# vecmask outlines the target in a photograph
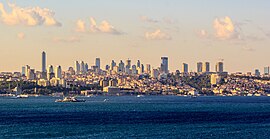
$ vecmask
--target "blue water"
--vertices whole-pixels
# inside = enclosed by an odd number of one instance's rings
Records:
[[[147,96],[139,98],[132,96],[123,96],[119,97],[109,96],[98,96],[91,98],[83,98],[88,100],[84,103],[54,103],[57,98],[49,97],[31,97],[27,99],[22,99],[0,98],[0,138],[94,138],[264,138],[270,138],[270,97],[202,97],[194,98],[170,96]],[[104,99],[109,100],[104,103]]]

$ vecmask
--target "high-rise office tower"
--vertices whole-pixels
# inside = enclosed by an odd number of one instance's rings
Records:
[[[255,69],[255,76],[260,76],[260,72],[259,69]]]
[[[162,62],[161,65],[161,71],[165,73],[169,73],[168,64],[168,57],[161,57]]]
[[[45,73],[46,71],[46,54],[43,50],[42,55],[42,72]]]
[[[145,65],[141,64],[141,67],[140,67],[143,74],[145,71],[144,66]]]
[[[85,66],[84,61],[80,61],[80,72],[83,73],[85,72]]]
[[[87,72],[89,69],[89,67],[87,63],[85,65],[85,71]]]
[[[25,74],[27,78],[30,68],[30,66],[28,65],[24,66],[26,67]]]
[[[184,63],[182,65],[182,73],[188,73],[188,64]]]
[[[137,68],[136,70],[136,65],[132,65],[132,74],[134,74],[134,75],[138,73]]]
[[[119,64],[119,72],[125,72],[125,65],[123,61],[121,60]]]
[[[100,58],[96,58],[95,62],[95,66],[99,69],[100,69]]]
[[[79,74],[80,72],[80,65],[78,61],[75,61],[75,70],[76,74]]]
[[[62,77],[62,70],[60,65],[56,67],[55,76],[57,78],[61,79]]]
[[[269,75],[270,71],[270,67],[264,67],[264,75]]]
[[[137,62],[137,68],[140,68],[141,64],[139,59]]]
[[[203,63],[202,62],[198,62],[197,65],[197,72],[200,73],[203,71]]]
[[[110,69],[113,70],[116,65],[116,63],[113,59],[111,63]]]
[[[47,79],[49,80],[53,78],[55,74],[54,75],[54,70],[52,65],[49,65],[47,68]]]
[[[146,73],[149,73],[147,74],[151,73],[151,65],[150,64],[146,64]]]
[[[24,66],[22,67],[22,71],[21,75],[24,76],[26,75],[26,67]]]
[[[202,73],[203,72],[210,72],[210,63],[209,62],[205,62],[203,65]]]
[[[126,67],[130,69],[131,67],[131,60],[129,59],[128,58]]]
[[[216,65],[216,72],[223,72],[223,62],[218,62]]]

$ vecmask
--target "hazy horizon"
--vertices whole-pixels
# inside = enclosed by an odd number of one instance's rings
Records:
[[[220,1],[206,0],[202,1],[194,0],[117,0],[113,1],[103,0],[79,0],[75,1],[67,0],[21,0],[9,0],[11,1],[0,0],[0,30],[1,28],[0,49],[1,53],[0,58],[0,71],[21,71],[21,67],[25,65],[29,65],[39,71],[41,70],[41,54],[44,50],[47,55],[47,65],[61,65],[63,70],[67,70],[67,68],[74,65],[74,61],[85,61],[89,66],[93,65],[96,57],[101,58],[101,67],[103,68],[113,60],[118,63],[121,59],[125,62],[129,57],[134,65],[138,59],[144,64],[151,64],[151,66],[157,68],[161,62],[160,56],[169,56],[169,70],[174,71],[177,69],[181,69],[182,63],[189,63],[189,70],[196,71],[196,62],[210,62],[212,72],[215,65],[220,59],[224,59],[225,70],[229,72],[254,72],[255,69],[260,69],[263,73],[263,67],[270,66],[270,63],[267,61],[270,41],[270,28],[268,27],[270,20],[270,1],[264,0],[259,1],[249,0],[234,0]]]

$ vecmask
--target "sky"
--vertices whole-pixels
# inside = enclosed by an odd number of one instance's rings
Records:
[[[21,71],[21,66],[28,65],[37,70],[41,71],[41,54],[44,50],[47,54],[47,65],[61,65],[64,70],[73,65],[75,60],[87,62],[90,65],[94,65],[94,61],[96,57],[100,57],[102,67],[110,63],[112,59],[116,61],[131,59],[133,64],[139,59],[144,64],[150,64],[154,68],[160,66],[161,61],[160,57],[165,56],[169,56],[169,70],[174,71],[177,69],[181,69],[182,63],[188,63],[190,71],[196,71],[196,62],[210,62],[212,71],[216,62],[223,60],[226,71],[233,72],[244,72],[253,71],[258,68],[262,71],[264,66],[270,66],[269,58],[270,46],[270,0],[0,0],[0,71]]]

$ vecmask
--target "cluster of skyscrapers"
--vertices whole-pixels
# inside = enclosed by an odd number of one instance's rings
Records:
[[[168,57],[163,56],[165,57],[161,57],[161,62],[160,67],[156,68],[157,69],[152,68],[151,70],[151,64],[146,64],[146,68],[140,61],[141,60],[137,60],[137,63],[132,65],[130,59],[126,60],[126,64],[122,60],[117,64],[113,59],[109,65],[106,65],[105,70],[108,71],[117,73],[136,74],[141,74],[146,73],[150,75],[152,76],[150,77],[156,77],[161,74],[167,74],[170,72],[169,69],[169,61]],[[38,75],[38,78],[44,79],[48,79],[49,80],[53,78],[57,78],[59,79],[63,78],[62,73],[62,69],[59,65],[55,67],[53,65],[49,65],[46,69],[46,53],[42,51],[42,67],[41,72],[35,72],[35,70],[30,68],[31,67],[27,65],[23,67],[22,68],[22,75],[24,75],[29,79],[35,79]],[[100,58],[96,58],[95,61],[95,65],[89,67],[88,64],[83,61],[75,61],[75,65],[73,69],[71,66],[68,70],[74,72],[74,74],[82,74],[87,73],[90,69],[97,72],[101,71],[101,62]],[[197,72],[200,73],[206,73],[211,72],[210,63],[208,62],[198,62],[197,65]],[[223,62],[218,62],[215,67],[216,72],[219,73],[224,71]],[[188,74],[189,72],[189,66],[187,63],[183,63],[181,73]],[[269,66],[267,70],[265,67],[265,72],[269,72]]]

